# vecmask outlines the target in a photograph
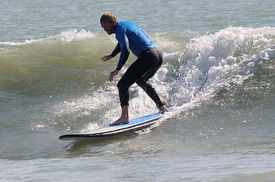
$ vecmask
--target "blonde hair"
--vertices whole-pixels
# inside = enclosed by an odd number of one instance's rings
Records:
[[[109,22],[107,23],[117,22],[116,16],[110,12],[106,13],[105,13],[101,16],[100,21],[100,23],[104,23]]]

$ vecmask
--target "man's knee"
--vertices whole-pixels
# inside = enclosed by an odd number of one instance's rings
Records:
[[[138,80],[136,83],[138,86],[144,89],[146,88],[147,83],[146,82],[142,80]]]
[[[118,90],[121,91],[119,92],[127,90],[128,88],[126,84],[121,80],[117,83]]]
[[[143,84],[142,83],[139,79],[136,83],[138,86],[142,87]]]
[[[122,84],[121,79],[117,84],[118,89],[120,90],[122,88],[123,82]]]

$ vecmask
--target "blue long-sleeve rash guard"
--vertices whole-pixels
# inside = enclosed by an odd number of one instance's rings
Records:
[[[148,34],[140,27],[136,24],[131,22],[118,22],[116,26],[116,30],[115,32],[117,41],[118,39],[118,44],[116,48],[111,55],[115,56],[119,51],[120,50],[121,52],[118,64],[117,65],[116,70],[120,70],[127,60],[130,52],[129,49],[138,57],[141,52],[148,49],[153,48],[157,48],[156,44]]]

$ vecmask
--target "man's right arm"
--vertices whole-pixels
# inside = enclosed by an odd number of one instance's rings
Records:
[[[121,53],[121,49],[119,43],[118,43],[113,51],[110,56],[113,57],[115,57],[120,51]]]
[[[102,61],[106,61],[111,59],[116,56],[119,52],[121,52],[120,46],[119,43],[118,43],[115,48],[110,55],[106,55],[100,59],[104,60]]]

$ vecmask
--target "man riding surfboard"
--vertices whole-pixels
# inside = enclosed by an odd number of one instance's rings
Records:
[[[157,45],[147,33],[140,27],[136,24],[131,22],[122,21],[118,22],[115,16],[111,13],[106,13],[101,16],[100,22],[103,29],[110,35],[115,33],[118,43],[112,53],[101,58],[104,61],[110,60],[114,57],[120,52],[120,57],[117,65],[115,69],[110,73],[109,78],[109,82],[113,81],[113,79],[119,72],[127,60],[131,50],[133,54],[137,56],[137,60],[129,67],[120,80],[117,85],[118,86],[120,102],[122,110],[121,118],[110,124],[110,126],[129,123],[129,92],[128,90],[131,85],[135,83],[140,86],[155,103],[161,112],[168,112],[168,109],[161,100],[153,87],[147,81],[157,72],[161,65],[163,61],[162,53],[157,49]]]

